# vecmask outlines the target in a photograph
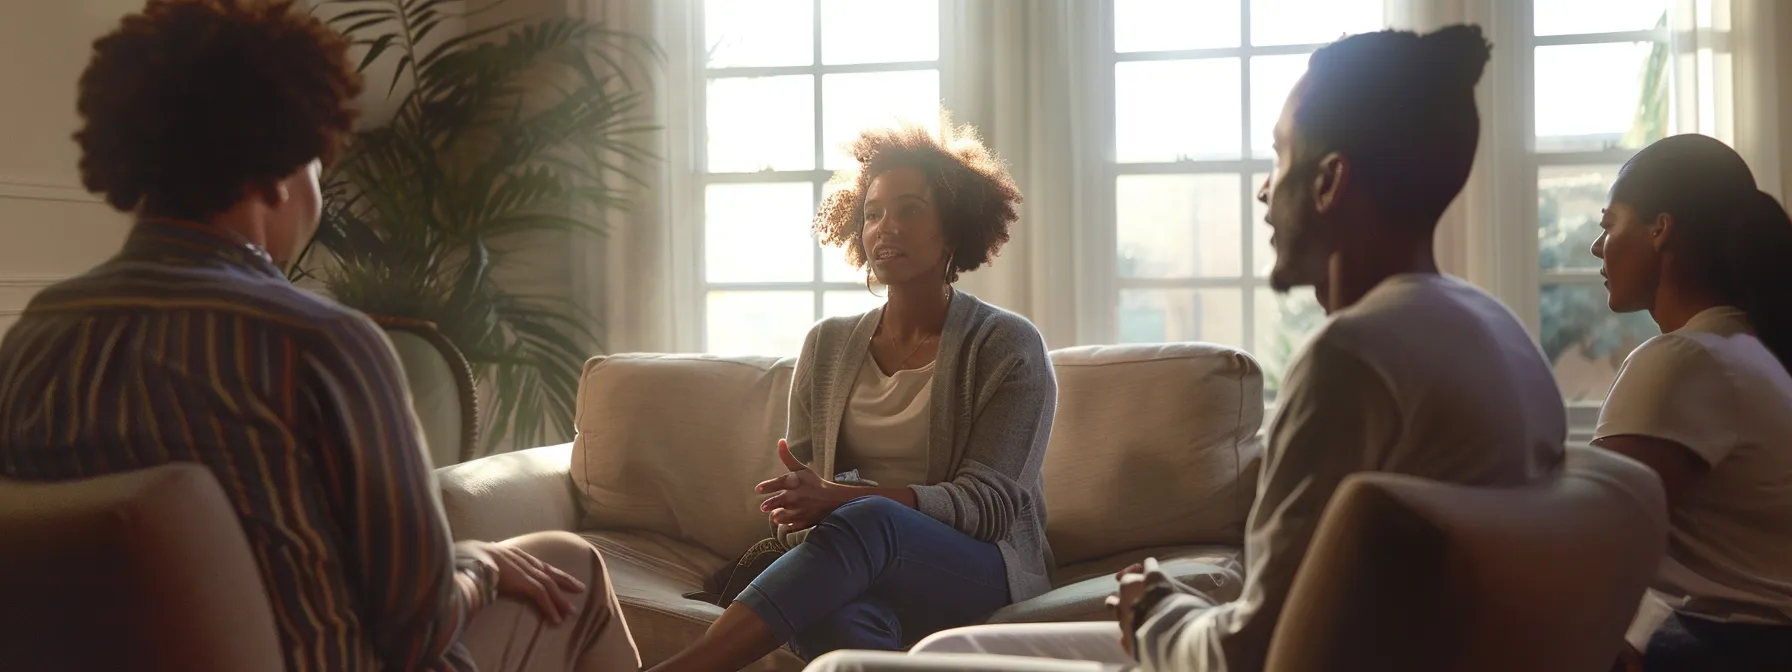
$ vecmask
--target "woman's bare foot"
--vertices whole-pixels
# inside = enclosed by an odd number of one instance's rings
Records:
[[[736,602],[729,606],[696,643],[653,668],[648,672],[725,672],[739,670],[772,652],[782,645],[759,615],[743,604]]]

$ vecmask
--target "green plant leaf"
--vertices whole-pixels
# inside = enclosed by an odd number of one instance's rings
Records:
[[[293,276],[315,278],[336,299],[364,312],[429,320],[463,351],[493,393],[482,411],[488,447],[508,441],[521,448],[570,433],[582,362],[603,348],[599,322],[564,297],[514,296],[497,280],[537,262],[520,252],[540,245],[541,236],[604,236],[607,216],[628,206],[644,165],[655,158],[642,142],[653,127],[641,119],[647,97],[624,70],[659,55],[650,41],[563,16],[504,22],[423,46],[421,40],[440,38],[446,24],[497,5],[487,2],[456,15],[444,0],[329,0],[356,15],[333,25],[354,26],[358,43],[368,47],[362,70],[394,48],[401,52],[387,95],[398,107],[387,124],[359,132],[324,178],[324,210],[317,237]],[[407,77],[417,84],[400,92],[396,83]]]
[[[388,95],[395,91],[404,74],[412,68],[413,61],[411,56],[407,55],[399,60],[397,67],[388,91]]]
[[[382,17],[366,19],[340,30],[346,36],[352,37],[358,34],[365,29],[391,21],[392,17]]]
[[[399,36],[395,34],[384,34],[369,42],[369,50],[357,68],[357,72],[363,72],[389,48]]]
[[[326,23],[333,28],[340,24],[360,20],[368,25],[376,25],[382,22],[396,20],[399,14],[389,8],[380,8],[378,9],[362,9],[349,11],[333,17]],[[355,29],[340,29],[340,31],[352,37]]]

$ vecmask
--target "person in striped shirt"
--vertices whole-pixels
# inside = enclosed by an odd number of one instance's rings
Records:
[[[406,385],[390,342],[364,315],[290,285],[283,271],[319,226],[319,169],[353,127],[360,80],[347,64],[347,42],[286,0],[153,0],[99,41],[79,85],[81,172],[85,186],[136,219],[119,254],[82,276],[43,290],[0,344],[0,477],[44,481],[79,479],[184,460],[209,466],[239,514],[274,609],[288,670],[635,670],[640,665],[596,550],[569,533],[542,533],[500,543],[452,541]]]

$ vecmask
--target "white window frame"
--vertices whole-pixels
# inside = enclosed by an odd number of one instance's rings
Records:
[[[680,298],[675,323],[690,326],[673,330],[679,349],[690,352],[708,352],[707,301],[712,291],[810,291],[816,320],[823,315],[825,295],[830,291],[867,291],[864,283],[828,281],[823,277],[825,248],[818,244],[812,246],[811,262],[814,274],[810,281],[772,282],[711,282],[706,276],[706,188],[713,184],[756,184],[809,182],[812,186],[812,211],[819,206],[826,185],[836,171],[824,168],[831,149],[824,141],[823,77],[832,74],[920,71],[936,71],[942,97],[950,86],[948,45],[954,44],[951,0],[939,0],[939,50],[935,60],[856,64],[826,65],[822,63],[822,0],[811,0],[813,63],[801,66],[707,67],[704,0],[688,0],[688,31],[683,53],[691,81],[683,108],[689,111],[687,160],[690,171],[687,188],[674,188],[673,193],[689,193],[687,213],[674,219],[674,255],[683,258],[674,263],[675,282],[690,283],[674,289],[673,296]],[[712,79],[806,75],[812,76],[814,116],[814,170],[765,170],[749,173],[710,173],[707,166],[707,85]],[[795,356],[794,352],[754,354]]]
[[[1537,47],[1658,41],[1669,39],[1669,29],[1540,36],[1534,35],[1534,0],[1510,2],[1490,1],[1490,23],[1495,27],[1490,38],[1495,44],[1493,95],[1496,107],[1491,115],[1484,114],[1483,147],[1497,168],[1491,199],[1508,205],[1478,212],[1495,238],[1470,239],[1469,257],[1483,262],[1482,278],[1524,323],[1535,341],[1542,342],[1541,297],[1545,285],[1596,285],[1602,281],[1596,269],[1544,270],[1540,267],[1538,180],[1542,168],[1561,166],[1621,166],[1639,150],[1617,147],[1589,151],[1539,152],[1536,145],[1535,55]],[[1597,421],[1600,402],[1566,401],[1571,441],[1589,441]],[[1499,49],[1501,44],[1519,45],[1514,49]]]
[[[1252,46],[1252,10],[1250,0],[1239,0],[1239,46],[1232,47],[1120,53],[1114,49],[1114,0],[1102,0],[1096,45],[1101,65],[1093,70],[1100,104],[1090,106],[1098,132],[1090,140],[1100,143],[1090,154],[1100,163],[1089,172],[1100,180],[1084,210],[1093,226],[1082,227],[1079,257],[1080,285],[1086,288],[1077,310],[1077,336],[1081,344],[1108,344],[1120,342],[1119,312],[1121,291],[1131,289],[1225,289],[1239,292],[1242,297],[1239,347],[1254,354],[1258,340],[1256,315],[1258,290],[1269,287],[1269,279],[1258,272],[1273,260],[1255,258],[1256,227],[1265,225],[1253,216],[1260,182],[1253,178],[1274,170],[1274,157],[1260,158],[1253,154],[1251,58],[1310,54],[1327,43]],[[1238,58],[1240,70],[1240,158],[1143,163],[1120,163],[1116,154],[1116,100],[1115,70],[1118,63],[1217,58]],[[1118,273],[1118,222],[1116,182],[1121,175],[1230,175],[1238,178],[1240,203],[1240,275],[1181,278],[1121,278]],[[1383,26],[1389,23],[1394,13],[1383,8]]]

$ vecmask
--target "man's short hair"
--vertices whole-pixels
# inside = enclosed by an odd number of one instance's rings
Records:
[[[1293,119],[1299,161],[1312,162],[1333,151],[1346,156],[1352,169],[1353,186],[1366,189],[1370,198],[1393,216],[1431,227],[1465,186],[1478,143],[1480,121],[1473,92],[1492,50],[1478,26],[1456,25],[1423,35],[1407,31],[1385,31],[1349,36],[1314,52]]]
[[[355,124],[353,104],[362,84],[347,62],[348,41],[314,18],[293,8],[293,0],[150,0],[142,12],[125,17],[118,29],[94,41],[92,59],[80,79],[77,108],[86,123],[74,136],[82,151],[80,166],[84,185],[122,212],[145,208],[155,215],[203,220],[227,209],[240,200],[244,183],[285,178],[316,158],[328,161]]]

